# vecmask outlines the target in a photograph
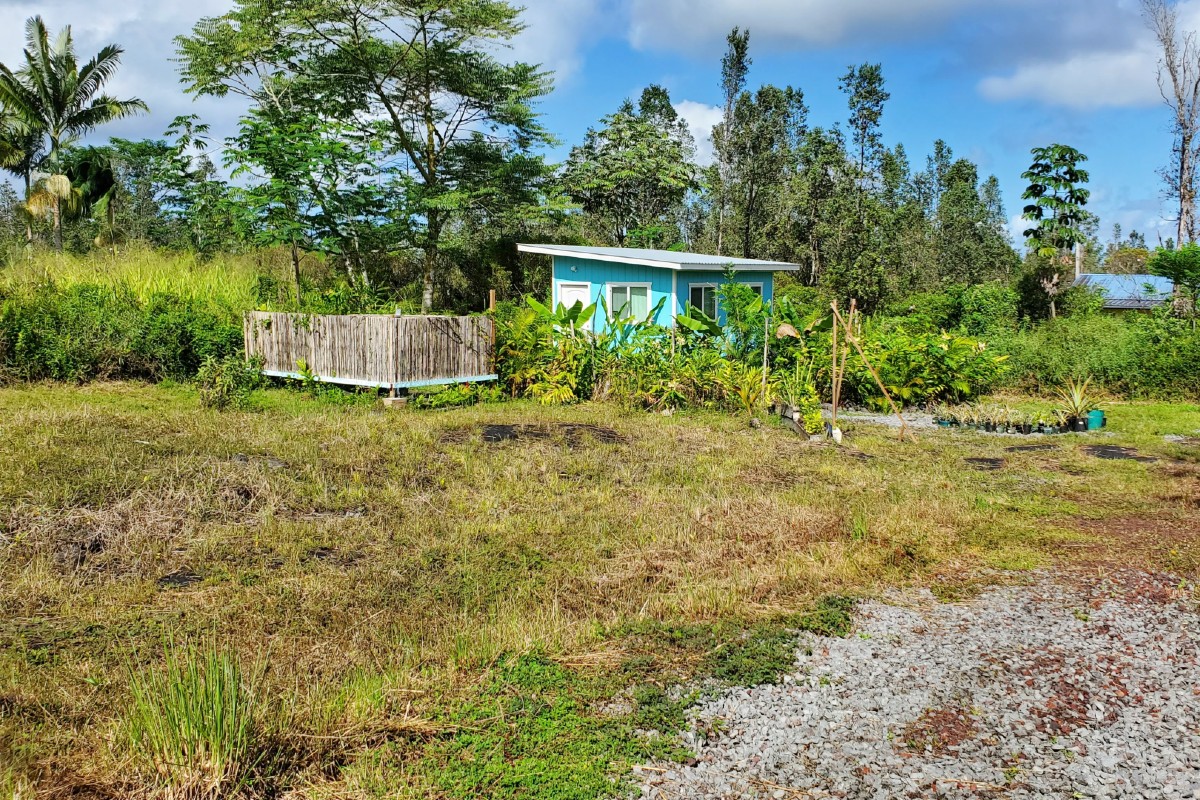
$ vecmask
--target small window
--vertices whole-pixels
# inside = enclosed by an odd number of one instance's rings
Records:
[[[754,292],[760,299],[763,295],[763,284],[759,283],[752,284],[747,284]]]
[[[708,317],[715,319],[717,315],[717,288],[712,285],[692,285],[689,292],[689,302],[691,306],[699,310]]]
[[[640,320],[648,316],[649,312],[649,298],[650,290],[648,286],[626,285],[612,285],[610,291],[610,312],[614,318],[627,318],[631,317]]]

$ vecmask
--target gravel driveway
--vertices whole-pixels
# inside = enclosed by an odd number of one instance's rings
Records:
[[[642,796],[649,798],[1092,798],[1200,798],[1200,618],[1175,579],[1130,570],[1082,580],[1038,574],[1033,585],[992,589],[962,604],[940,604],[928,592],[861,606],[855,634],[844,640],[805,637],[799,644],[796,672],[778,685],[730,691],[700,707],[695,732],[686,734],[699,759],[690,765],[652,765],[641,769]]]

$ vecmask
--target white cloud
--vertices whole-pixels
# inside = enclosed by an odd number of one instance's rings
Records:
[[[1016,65],[1010,73],[984,77],[977,85],[982,96],[993,101],[1032,100],[1049,105],[1081,110],[1108,108],[1153,106],[1161,102],[1157,81],[1157,68],[1160,57],[1159,45],[1129,3],[1119,1],[1116,6],[1127,35],[1124,41],[1090,49],[1077,42],[1075,47],[1061,49],[1055,57],[1047,58],[1032,57]],[[1185,31],[1200,30],[1200,0],[1183,0],[1176,5],[1180,18],[1180,28]],[[1087,14],[1091,10],[1085,8],[1076,13]]]
[[[731,28],[737,26],[751,30],[754,41],[791,45],[829,46],[865,37],[895,39],[917,32],[924,32],[966,10],[1008,4],[1017,0],[833,0],[645,0],[630,0],[629,40],[637,48],[683,50],[720,44]]]
[[[1039,61],[1020,65],[1009,75],[987,77],[980,81],[979,90],[986,99],[998,101],[1029,99],[1048,104],[1076,109],[1093,109],[1107,107],[1150,106],[1161,101],[1156,80],[1157,54],[1152,42],[1141,40],[1132,49],[1122,52],[1103,52],[1079,53],[1059,61]]]
[[[527,27],[512,43],[512,55],[519,60],[543,65],[554,72],[556,81],[560,83],[567,81],[582,67],[584,40],[596,40],[606,26],[613,24],[613,14],[602,15],[599,0],[525,0],[522,4],[526,9],[523,19]]]
[[[71,25],[77,54],[81,61],[88,59],[106,44],[117,43],[125,49],[120,68],[105,90],[119,98],[139,97],[149,105],[151,113],[107,125],[96,135],[100,138],[114,136],[130,138],[159,137],[176,115],[198,112],[220,136],[228,133],[240,111],[240,104],[233,100],[206,99],[196,102],[184,93],[173,58],[175,54],[174,37],[188,32],[201,17],[223,14],[232,6],[232,0],[190,0],[187,4],[154,0],[127,0],[121,4],[89,0],[59,0],[53,4],[41,2],[0,2],[0,12],[9,23],[0,29],[0,62],[15,67],[23,62],[24,20],[40,13],[53,37],[63,26]]]
[[[696,143],[696,160],[702,166],[707,166],[713,163],[715,158],[712,139],[712,128],[721,121],[723,115],[722,108],[688,100],[675,103],[676,112],[686,121]]]

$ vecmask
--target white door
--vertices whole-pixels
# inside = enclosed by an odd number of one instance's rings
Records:
[[[586,283],[559,283],[559,301],[565,308],[571,308],[576,302],[580,302],[585,307],[591,304],[591,298],[590,285]]]

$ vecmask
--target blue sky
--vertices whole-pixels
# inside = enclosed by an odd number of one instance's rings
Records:
[[[887,143],[903,142],[915,167],[921,166],[936,137],[945,138],[957,155],[969,157],[1001,180],[1009,217],[1020,214],[1021,173],[1028,165],[1030,147],[1058,141],[1075,146],[1090,156],[1094,211],[1101,216],[1105,236],[1113,223],[1143,231],[1151,242],[1171,234],[1170,207],[1162,202],[1158,170],[1170,156],[1169,118],[1155,84],[1156,50],[1141,20],[1136,0],[645,0],[525,0],[527,30],[514,44],[514,57],[543,63],[557,73],[556,90],[541,104],[545,123],[565,144],[552,154],[560,158],[598,119],[652,82],[666,86],[703,146],[720,102],[719,65],[726,34],[734,24],[750,29],[753,64],[749,84],[790,84],[805,90],[812,124],[829,125],[846,118],[845,98],[837,90],[838,78],[851,63],[882,62],[891,99],[884,112],[883,131]],[[224,12],[230,0],[193,0],[183,3],[154,0],[59,0],[37,3],[0,0],[0,61],[13,64],[20,56],[22,19],[41,13],[52,28],[72,23],[80,50],[89,54],[103,44],[117,41],[127,49],[125,66],[113,87],[118,94],[139,96],[149,102],[153,114],[106,128],[104,135],[159,136],[176,114],[198,112],[220,136],[231,132],[240,109],[233,101],[193,101],[181,93],[174,71],[172,37],[188,30],[198,17]],[[1180,0],[1180,12],[1186,28],[1200,29],[1200,0]]]

